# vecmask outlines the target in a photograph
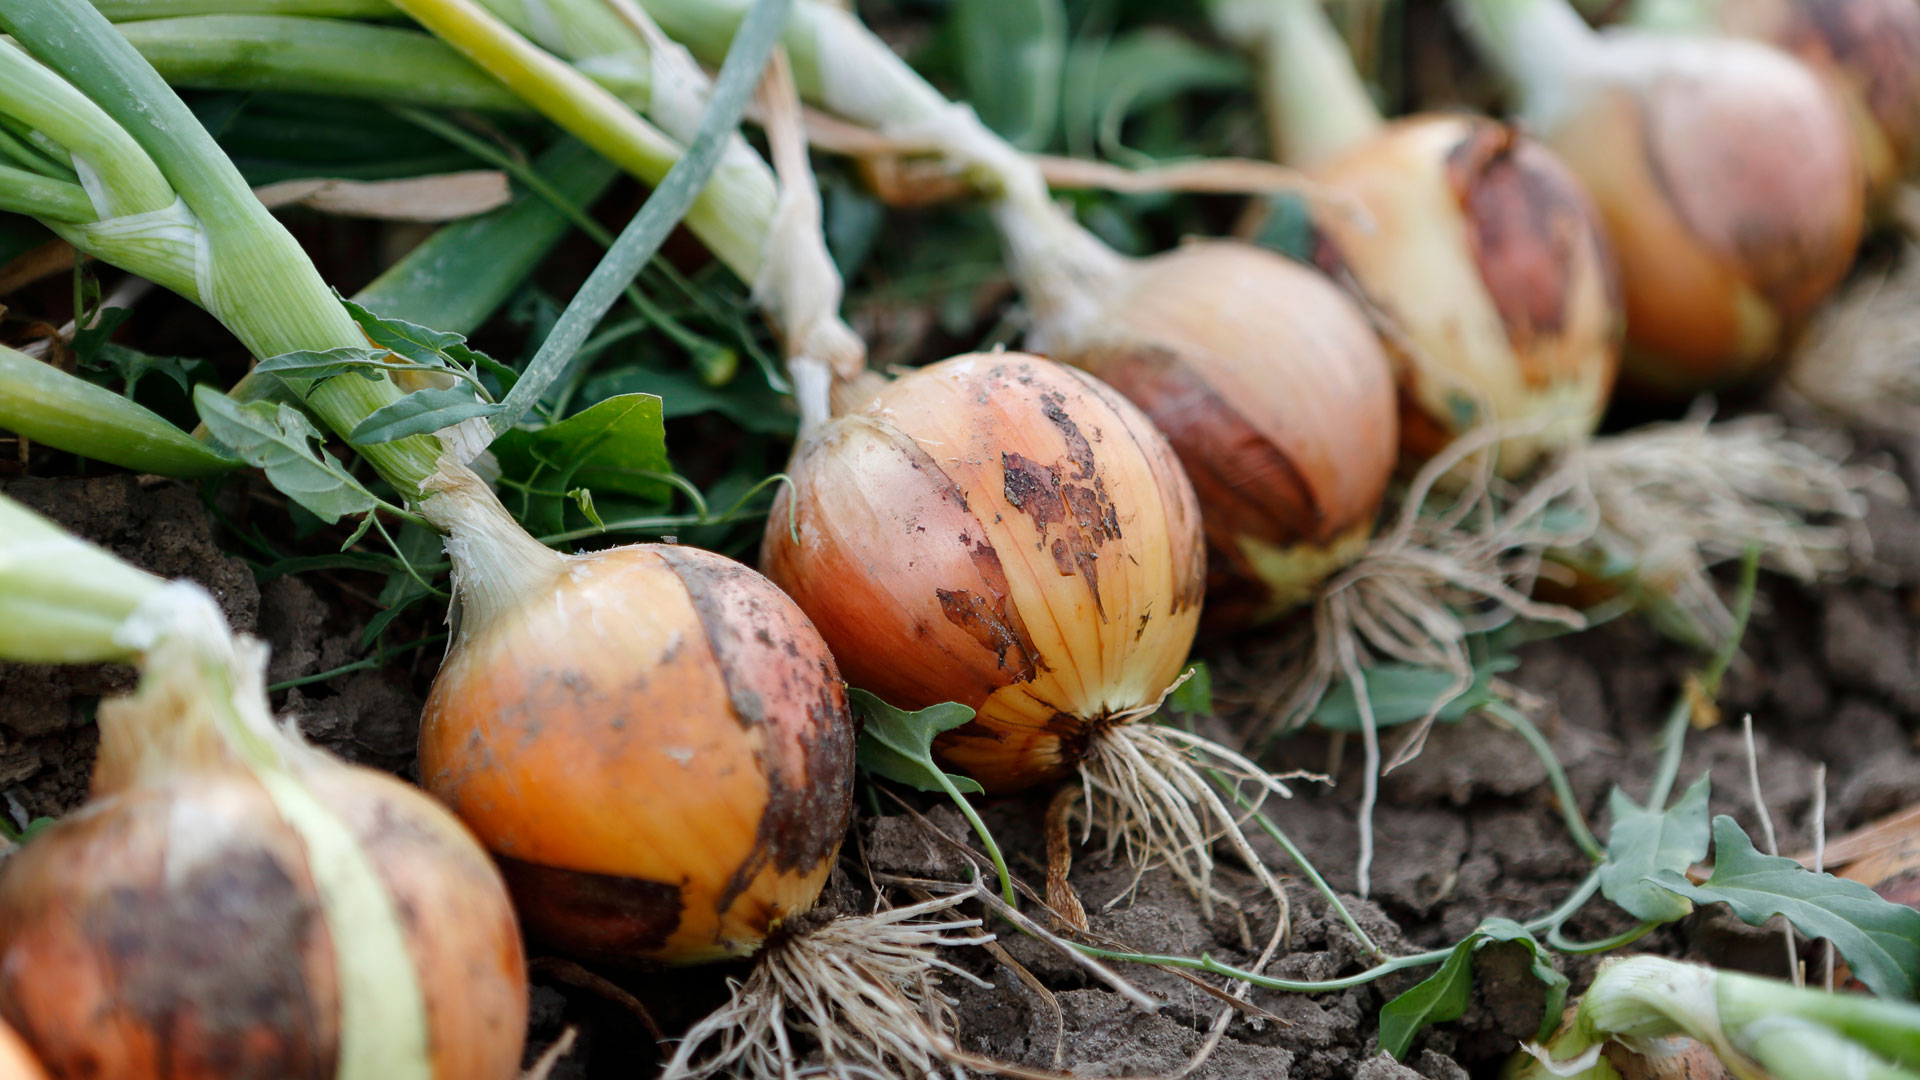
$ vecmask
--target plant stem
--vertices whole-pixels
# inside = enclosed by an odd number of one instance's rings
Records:
[[[591,331],[689,208],[715,191],[703,189],[721,160],[784,22],[790,0],[756,0],[736,47],[728,51],[697,137],[574,296],[504,403],[506,408],[489,419],[495,433],[502,432],[533,406]],[[756,241],[765,235],[764,221],[753,236]],[[411,5],[422,0],[400,0]]]
[[[249,14],[354,18],[361,17],[393,17],[398,14],[387,0],[91,0],[94,7],[113,22],[144,20],[168,17],[226,14]]]
[[[1528,743],[1543,764],[1568,829],[1580,849],[1596,862],[1606,858],[1606,850],[1593,835],[1575,798],[1564,769],[1546,738],[1526,716],[1503,701],[1493,700],[1483,706],[1484,710],[1498,717],[1510,726]]]
[[[205,15],[127,23],[117,28],[170,84],[198,88],[249,91],[257,90],[407,102],[437,107],[512,112],[531,111],[520,99],[441,41],[412,29],[324,19],[260,15]]]
[[[1259,52],[1262,102],[1269,129],[1271,150],[1278,161],[1306,167],[1331,157],[1371,137],[1383,124],[1381,116],[1352,63],[1345,44],[1320,6],[1320,0],[1216,0],[1212,5],[1214,22],[1223,32]]]
[[[44,220],[71,224],[92,222],[97,216],[87,192],[79,185],[0,164],[0,211],[24,214]]]
[[[213,450],[156,414],[121,395],[8,348],[0,347],[0,427],[68,452],[139,471],[178,477],[213,476],[237,467],[240,462]]]
[[[259,203],[238,171],[182,101],[111,25],[83,0],[0,0],[0,23],[47,66],[60,73],[133,137],[193,214],[211,256],[198,262],[198,302],[228,326],[256,357],[365,344],[365,338],[323,282],[299,244]],[[365,417],[402,396],[390,380],[330,379],[308,396],[308,404],[337,432],[351,431]],[[440,443],[429,435],[358,448],[381,475],[408,499],[417,496],[422,481],[436,469]]]
[[[161,578],[131,566],[4,496],[0,496],[0,659],[31,662],[92,662],[130,659],[136,650],[115,637],[122,624],[149,596],[166,585]]]
[[[1716,10],[1719,5],[1718,0],[1636,0],[1629,9],[1629,22],[1634,26],[1655,31],[1709,35],[1717,32]]]
[[[945,772],[935,767],[931,773],[956,807],[966,819],[986,849],[999,877],[1003,899],[1012,907],[1017,908],[1018,902],[1010,872],[997,843],[983,820]]]
[[[551,120],[641,180],[658,187],[684,152],[680,145],[636,114],[632,108],[555,56],[535,46],[471,0],[396,0],[396,4]],[[718,174],[719,182],[702,191],[686,215],[687,223],[717,257],[745,281],[755,281],[777,194],[769,171],[730,169]]]
[[[1563,89],[1593,63],[1604,42],[1564,0],[1462,0],[1456,10],[1462,30],[1486,60],[1519,88],[1530,115],[1546,130],[1550,130],[1567,95]]]
[[[134,139],[84,94],[16,48],[0,45],[0,86],[7,88],[0,109],[62,144],[74,157],[76,169],[85,166],[97,177],[96,191],[101,202],[85,220],[143,213],[167,208],[175,201],[175,193],[159,169]]]

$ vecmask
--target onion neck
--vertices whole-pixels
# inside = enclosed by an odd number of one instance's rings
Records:
[[[991,203],[991,211],[1007,254],[1009,269],[1033,316],[1030,347],[1042,353],[1060,353],[1082,346],[1100,334],[1109,321],[1104,315],[1131,268],[1131,262],[1073,219],[1068,211],[1053,201],[1036,167],[1022,158],[1019,170],[1009,173],[998,197]]]
[[[1223,34],[1258,52],[1261,87],[1273,154],[1280,162],[1307,167],[1363,142],[1381,129],[1383,119],[1349,58],[1346,47],[1316,0],[1216,0],[1211,14]]]
[[[1520,91],[1528,119],[1549,131],[1553,127],[1583,76],[1591,72],[1604,56],[1604,41],[1565,0],[1459,0],[1458,23],[1480,54]]]
[[[445,547],[452,563],[454,607],[450,615],[456,647],[554,581],[564,568],[564,557],[538,542],[515,520],[484,481],[470,469],[448,458],[426,486],[430,493],[419,505],[420,513],[446,534]]]

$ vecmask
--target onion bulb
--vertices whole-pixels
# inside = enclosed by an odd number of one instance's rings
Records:
[[[753,570],[717,554],[670,545],[635,545],[563,557],[526,535],[476,477],[444,473],[422,511],[448,528],[458,607],[453,643],[423,714],[419,759],[423,785],[453,808],[499,860],[529,933],[586,958],[685,964],[753,954],[782,921],[810,910],[824,884],[851,816],[853,729],[840,676],[820,636],[793,602]]]
[[[1525,102],[1524,116],[1587,185],[1609,230],[1620,265],[1626,313],[1625,373],[1642,392],[1685,394],[1748,382],[1766,371],[1848,269],[1861,233],[1865,179],[1841,106],[1812,71],[1785,54],[1758,42],[1615,31],[1596,35],[1560,0],[1469,0],[1465,23],[1478,44],[1518,84]]]
[[[46,1074],[19,1036],[4,1023],[0,1021],[0,1080],[46,1080]]]
[[[99,706],[100,743],[89,803],[25,844],[0,871],[0,1010],[54,1075],[128,1078],[354,1076],[455,1080],[517,1076],[527,1015],[527,991],[520,939],[506,891],[486,854],[441,806],[387,774],[343,764],[274,722],[266,707],[263,645],[229,635],[211,598],[195,585],[158,586],[116,635],[139,652],[143,675],[135,694]]]
[[[1635,10],[1636,25],[1669,30],[1715,30],[1768,43],[1798,58],[1825,81],[1843,107],[1864,169],[1870,207],[1884,208],[1902,181],[1911,175],[1920,146],[1920,7],[1906,0],[1725,0],[1710,4],[1689,0],[1642,2]]]
[[[941,759],[994,792],[1022,788],[1069,774],[1094,735],[1127,713],[1155,705],[1183,667],[1199,618],[1204,566],[1198,506],[1171,450],[1142,414],[1110,389],[1082,373],[1036,357],[1007,353],[956,357],[906,374],[831,421],[799,447],[789,469],[793,485],[772,506],[763,554],[763,568],[814,620],[853,683],[904,709],[955,701],[976,709],[973,722],[940,738]]]
[[[1333,191],[1351,198],[1361,213],[1316,213],[1316,263],[1363,294],[1390,327],[1388,341],[1398,356],[1402,457],[1424,462],[1469,429],[1491,420],[1514,430],[1500,445],[1498,467],[1509,476],[1528,469],[1540,455],[1586,439],[1597,426],[1613,385],[1618,360],[1619,304],[1617,276],[1596,210],[1576,179],[1551,152],[1509,126],[1463,114],[1430,114],[1384,125],[1317,0],[1214,0],[1214,20],[1227,35],[1257,50],[1263,61],[1263,89],[1275,153]]]

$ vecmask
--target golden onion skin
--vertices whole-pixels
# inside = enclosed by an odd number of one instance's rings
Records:
[[[1062,344],[1055,357],[1091,372],[1141,408],[1171,443],[1195,488],[1208,542],[1207,622],[1218,630],[1254,622],[1305,601],[1325,576],[1356,558],[1370,538],[1396,456],[1395,393],[1391,366],[1364,314],[1330,281],[1312,269],[1248,243],[1196,242],[1132,264],[1121,290],[1109,296],[1098,332]]]
[[[1197,626],[1204,575],[1203,541],[1195,496],[1170,448],[1135,407],[1090,376],[1033,355],[1005,353],[956,357],[906,374],[802,444],[790,467],[792,483],[772,507],[763,550],[764,570],[812,617],[853,683],[904,709],[957,701],[977,710],[973,722],[942,736],[936,747],[943,762],[996,792],[1017,789],[1066,775],[1100,725],[1117,714],[1156,702],[1182,669]]]
[[[1765,41],[1795,56],[1825,80],[1844,106],[1866,174],[1868,204],[1881,207],[1912,172],[1920,145],[1920,6],[1907,0],[1734,0],[1710,6],[1723,31]]]
[[[721,555],[670,545],[638,545],[568,557],[552,588],[492,617],[451,653],[431,693],[421,724],[420,766],[424,787],[452,807],[498,858],[529,932],[565,951],[590,959],[685,964],[753,954],[781,921],[810,910],[824,884],[850,819],[854,731],[838,669],[805,615],[765,578]]]
[[[1400,363],[1401,455],[1422,462],[1487,417],[1511,424],[1544,421],[1545,428],[1502,441],[1499,468],[1515,476],[1546,453],[1581,442],[1597,428],[1617,374],[1621,318],[1618,275],[1595,208],[1570,171],[1544,147],[1496,120],[1462,115],[1430,115],[1396,122],[1311,170],[1316,179],[1356,199],[1367,216],[1321,215],[1316,260],[1334,276],[1350,278],[1420,354]]]
[[[239,769],[207,769],[103,794],[97,772],[95,800],[23,847],[0,872],[0,1015],[16,1027],[55,1077],[109,1076],[129,1080],[207,1080],[264,1076],[326,1080],[336,1075],[340,999],[330,935],[302,843],[260,783]],[[329,762],[302,769],[301,780],[343,819],[371,860],[401,916],[426,1005],[432,1074],[443,1080],[516,1077],[528,1010],[524,958],[509,901],[486,854],[431,800],[388,775]]]
[[[1638,392],[1680,396],[1748,382],[1765,373],[1849,268],[1863,225],[1864,176],[1841,109],[1824,85],[1802,65],[1770,48],[1746,41],[1620,34],[1610,45],[1635,52],[1634,75],[1598,84],[1573,99],[1551,126],[1546,139],[1586,185],[1600,210],[1620,265],[1626,313],[1625,377]]]

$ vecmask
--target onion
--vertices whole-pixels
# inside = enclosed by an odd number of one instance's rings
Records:
[[[46,1080],[46,1074],[18,1035],[4,1023],[0,1023],[0,1080]]]
[[[1748,381],[1765,372],[1846,272],[1861,232],[1865,180],[1844,113],[1827,88],[1805,66],[1773,48],[1749,41],[1590,31],[1561,0],[1470,0],[1466,26],[1481,48],[1518,84],[1526,104],[1524,116],[1587,185],[1609,230],[1620,263],[1626,312],[1625,372],[1640,390],[1681,395]]]
[[[1578,444],[1595,431],[1610,395],[1618,361],[1619,289],[1613,263],[1593,205],[1564,165],[1543,147],[1509,127],[1480,118],[1448,115],[1405,120],[1312,170],[1317,179],[1358,197],[1370,221],[1324,214],[1318,259],[1331,273],[1345,272],[1405,337],[1410,354],[1401,375],[1401,454],[1424,461],[1479,423],[1499,422],[1517,431],[1500,442],[1498,464],[1503,475],[1518,475],[1546,453]]]
[[[1635,24],[1669,30],[1716,30],[1769,43],[1802,61],[1828,84],[1844,108],[1865,171],[1869,204],[1883,210],[1900,183],[1912,173],[1920,140],[1920,8],[1906,0],[1725,0],[1711,5],[1690,0],[1658,0],[1637,6]]]
[[[826,645],[794,603],[752,570],[716,554],[672,545],[636,545],[563,557],[527,536],[475,477],[446,473],[422,510],[447,528],[459,606],[452,646],[423,714],[419,765],[424,787],[452,807],[498,857],[529,932],[566,951],[589,958],[692,963],[753,954],[782,921],[810,910],[827,878],[851,813],[853,730],[842,683]]]
[[[0,1011],[54,1076],[154,1077],[380,1076],[406,1080],[504,1080],[517,1075],[527,1016],[527,985],[520,940],[507,893],[486,854],[442,807],[390,775],[341,763],[274,722],[265,705],[265,646],[229,633],[211,596],[192,583],[165,584],[63,534],[42,520],[0,501],[8,616],[30,618],[48,640],[7,647],[8,657],[47,655],[50,641],[74,660],[137,656],[143,674],[134,695],[100,704],[99,747],[89,803],[26,843],[0,869]]]
[[[1382,316],[1400,363],[1401,455],[1422,462],[1478,424],[1495,421],[1513,431],[1500,445],[1499,469],[1508,476],[1525,471],[1543,453],[1581,442],[1596,428],[1612,387],[1618,353],[1618,283],[1596,210],[1570,172],[1547,150],[1508,126],[1468,115],[1430,114],[1384,125],[1317,0],[1214,0],[1213,15],[1224,34],[1257,50],[1263,62],[1263,90],[1275,154],[1358,203],[1363,215],[1318,213],[1316,261],[1337,279],[1349,281]]]
[[[764,570],[814,619],[852,682],[905,709],[955,701],[976,709],[974,722],[940,738],[941,758],[992,791],[1013,790],[1068,775],[1097,734],[1129,713],[1156,705],[1184,664],[1199,618],[1204,566],[1198,508],[1171,450],[1140,412],[1093,378],[1035,356],[1007,353],[956,357],[909,373],[826,425],[798,449],[790,468],[792,486],[771,509],[763,556]]]

